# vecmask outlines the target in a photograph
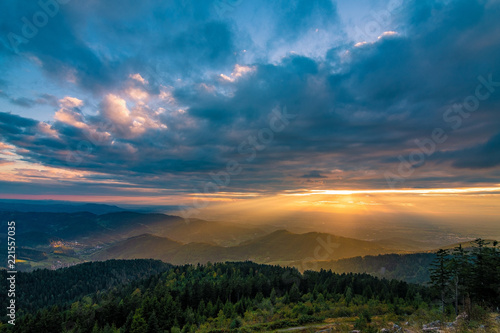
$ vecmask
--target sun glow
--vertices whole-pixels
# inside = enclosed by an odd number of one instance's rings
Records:
[[[343,195],[366,194],[430,194],[456,194],[479,193],[483,192],[492,193],[500,193],[500,187],[476,187],[472,188],[448,188],[426,189],[378,189],[356,190],[305,190],[302,192],[299,191],[295,193],[288,191],[282,195],[297,196],[322,195]]]

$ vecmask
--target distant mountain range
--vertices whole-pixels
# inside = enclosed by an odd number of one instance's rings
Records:
[[[192,263],[199,263],[242,260],[249,260],[259,263],[284,263],[295,260],[304,260],[311,261],[327,259],[331,260],[371,254],[375,255],[380,254],[400,252],[399,250],[385,248],[371,242],[314,232],[302,234],[295,234],[282,229],[267,235],[255,238],[235,246],[226,247],[204,243],[193,243],[183,244],[168,238],[147,234],[134,237],[116,243],[94,254],[91,259],[104,260],[113,258],[120,259],[133,259],[146,258],[159,259],[173,264]]]
[[[76,203],[63,201],[43,200],[34,201],[30,200],[22,200],[0,199],[0,211],[34,212],[45,212],[64,213],[87,212],[95,214],[104,214],[114,212],[126,211],[124,209],[116,206],[104,204],[86,203]]]
[[[148,233],[164,237],[167,236],[177,241],[185,243],[192,242],[203,242],[222,245],[233,245],[266,234],[264,230],[256,228],[249,228],[230,223],[192,219],[188,221],[180,217],[156,213],[140,213],[125,211],[109,213],[99,215],[88,212],[65,213],[0,211],[0,220],[2,225],[6,226],[7,221],[16,221],[18,238],[24,241],[24,246],[34,247],[48,245],[54,240],[77,241],[84,244],[90,245],[107,244],[143,234]]]
[[[325,269],[340,273],[347,272],[357,272],[421,283],[428,280],[428,266],[433,259],[437,245],[419,240],[394,237],[370,241],[317,232],[292,232],[271,226],[255,226],[224,222],[195,219],[185,220],[181,217],[157,213],[143,213],[127,211],[115,206],[93,204],[69,205],[58,203],[48,205],[0,202],[0,218],[2,230],[6,230],[7,221],[16,220],[19,270],[28,270],[47,267],[55,268],[68,266],[87,261],[97,261],[111,259],[157,259],[174,264],[251,260],[255,262],[297,267],[299,270],[314,269]],[[0,246],[6,250],[5,237],[0,237]],[[447,245],[443,244],[443,248],[453,248],[459,244]],[[65,212],[51,212],[62,207]],[[471,245],[467,242],[463,242],[465,248]],[[78,211],[86,208],[93,211]]]

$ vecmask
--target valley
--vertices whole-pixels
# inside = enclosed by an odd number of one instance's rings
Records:
[[[66,212],[35,211],[7,211],[4,205],[0,215],[2,221],[14,220],[18,222],[19,234],[18,265],[20,270],[27,271],[42,268],[57,269],[91,261],[102,261],[112,259],[156,259],[173,264],[201,264],[230,261],[252,261],[257,263],[296,267],[300,271],[325,269],[340,273],[354,272],[371,274],[378,277],[393,278],[409,282],[422,283],[430,280],[427,270],[434,257],[433,253],[438,247],[453,248],[460,242],[431,242],[397,236],[376,240],[363,240],[322,232],[302,230],[292,232],[278,227],[289,226],[293,231],[295,223],[272,225],[246,224],[196,219],[185,220],[173,215],[128,211],[115,206],[97,205],[98,212],[74,211],[75,207],[59,204],[54,208],[68,207]],[[38,209],[44,205],[33,205],[24,210]],[[95,206],[85,205],[81,209]],[[464,247],[471,246],[466,241]],[[44,210],[50,210],[50,204]]]

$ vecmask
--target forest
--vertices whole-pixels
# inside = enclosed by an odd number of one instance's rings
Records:
[[[126,333],[153,332],[236,332],[271,331],[284,328],[336,322],[336,329],[340,332],[356,329],[362,332],[379,332],[381,328],[396,325],[419,325],[432,320],[451,321],[459,313],[464,313],[467,327],[473,331],[499,303],[500,252],[496,244],[488,244],[478,239],[472,249],[457,248],[450,250],[438,250],[430,270],[431,283],[425,285],[385,279],[362,273],[334,273],[329,270],[299,272],[294,268],[243,262],[209,263],[205,265],[183,265],[175,266],[155,260],[111,260],[103,262],[92,262],[52,271],[44,269],[28,273],[19,273],[19,311],[15,326],[6,324],[6,318],[2,318],[1,332],[79,332],[83,333],[116,332]],[[6,278],[3,270],[1,279]]]
[[[471,249],[465,249],[460,245],[450,250],[440,249],[436,254],[436,258],[429,268],[432,288],[436,292],[440,299],[442,312],[446,306],[453,306],[456,314],[463,311],[470,317],[474,305],[493,308],[497,310],[500,303],[500,252],[498,246],[499,242],[488,243],[481,239],[476,239]]]

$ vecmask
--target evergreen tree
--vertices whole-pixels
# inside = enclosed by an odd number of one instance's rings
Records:
[[[348,306],[351,302],[353,297],[353,292],[351,288],[352,287],[347,287],[346,291],[345,292],[345,297],[346,303]]]
[[[131,331],[132,323],[134,314],[132,310],[127,317],[126,321],[123,328],[124,329],[124,333],[130,333]]]
[[[154,310],[148,320],[146,333],[160,333],[161,331],[159,327],[159,326],[155,311]]]
[[[298,287],[297,284],[294,283],[291,289],[290,288],[289,298],[290,302],[295,303],[299,301],[300,299],[300,292]]]
[[[141,313],[140,309],[137,309],[133,317],[130,333],[142,333],[146,332],[147,328],[147,324]]]
[[[473,283],[471,292],[473,295],[476,302],[486,306],[494,305],[499,297],[499,291],[496,287],[500,278],[497,274],[498,253],[496,248],[497,244],[493,244],[493,246],[488,247],[489,243],[482,239],[476,239],[474,242],[475,246],[473,252],[473,264],[474,268],[472,276]]]
[[[367,274],[337,274],[327,271],[299,273],[292,269],[275,266],[261,265],[249,262],[217,264],[210,267],[185,265],[174,267],[163,273],[148,275],[143,279],[133,279],[117,288],[89,293],[70,305],[62,302],[59,307],[46,307],[26,315],[20,311],[18,324],[12,329],[0,326],[0,333],[35,332],[39,333],[68,332],[104,332],[109,333],[166,332],[190,331],[238,330],[240,326],[257,325],[256,329],[263,331],[273,330],[270,325],[285,326],[323,320],[324,311],[336,311],[340,307],[343,315],[349,316],[360,315],[354,312],[360,302],[368,302],[370,311],[378,307],[392,309],[397,314],[411,313],[418,304],[432,301],[427,287],[395,281],[378,279]],[[91,263],[82,270],[62,270],[60,274],[82,273],[80,279],[91,279],[95,272],[92,267],[102,268],[103,263]],[[213,295],[205,295],[196,286],[212,285]],[[292,282],[282,279],[288,273],[299,274],[300,280]],[[26,287],[39,290],[39,284],[49,283],[39,280]],[[362,321],[369,327],[369,316],[362,316]],[[349,308],[340,303],[344,298],[351,303]],[[41,271],[32,274],[38,276],[53,273]],[[194,299],[192,289],[200,294],[199,299]],[[19,302],[27,302],[25,295]],[[75,289],[81,285],[76,282]],[[115,263],[109,268],[114,269]]]
[[[450,265],[453,278],[455,293],[455,314],[458,315],[459,300],[462,296],[462,304],[465,304],[465,297],[468,297],[468,293],[470,289],[470,282],[471,268],[469,256],[460,243],[458,247],[454,248],[452,254],[453,256]]]
[[[273,305],[276,303],[276,291],[273,287],[270,295],[270,299]]]
[[[430,272],[431,284],[434,289],[440,294],[441,302],[441,307],[443,314],[445,307],[445,297],[450,283],[451,271],[449,255],[447,250],[439,249],[436,254],[436,258],[431,265]]]

